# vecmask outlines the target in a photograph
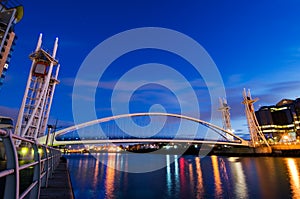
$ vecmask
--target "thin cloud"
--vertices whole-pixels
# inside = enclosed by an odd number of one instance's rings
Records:
[[[243,74],[232,74],[234,75],[230,75],[227,79],[227,84],[230,85],[234,84],[238,84],[243,81],[244,77],[243,79]]]
[[[14,125],[17,121],[18,113],[19,113],[19,109],[6,107],[2,106],[0,106],[0,115],[3,116],[12,118],[14,121]]]
[[[63,78],[60,83],[66,86],[70,86],[73,87],[74,85],[75,79],[78,86],[94,87],[106,89],[114,89],[114,86],[118,83],[118,88],[120,90],[128,91],[129,90],[137,85],[143,85],[147,84],[152,83],[160,85],[172,85],[173,90],[179,90],[184,89],[188,86],[192,86],[198,88],[205,88],[208,86],[207,85],[203,80],[199,79],[192,80],[188,82],[177,81],[176,79],[169,79],[155,80],[152,82],[147,82],[142,80],[132,81],[127,81],[117,82],[120,80],[102,81],[100,82],[96,81],[92,81],[82,80],[78,78]],[[210,83],[211,87],[215,85],[215,83]]]
[[[62,80],[61,78],[61,83],[66,86],[70,86],[73,87],[76,79],[76,82],[78,86],[89,87],[94,87],[98,85],[98,82],[92,81],[84,81],[78,78],[77,79],[75,78],[63,78]]]
[[[73,93],[68,95],[71,97],[72,97],[73,100],[81,100],[89,102],[94,102],[95,100],[96,99],[90,96],[82,95],[75,94]]]

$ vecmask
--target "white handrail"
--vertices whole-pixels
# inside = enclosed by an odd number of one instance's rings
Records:
[[[11,133],[11,129],[0,129],[0,137],[5,150],[6,168],[0,172],[0,178],[5,178],[5,186],[3,195],[0,195],[0,198],[8,199],[12,198],[21,199],[29,196],[29,198],[38,198],[39,196],[41,187],[47,187],[48,179],[53,171],[59,160],[61,155],[60,151],[54,148],[47,146],[38,144],[36,141],[27,139],[16,135]],[[21,193],[19,193],[20,181],[20,171],[28,168],[33,170],[33,175],[32,182],[27,187],[23,187],[25,190]],[[21,159],[25,152],[28,152],[29,156],[30,162],[26,164],[19,166]],[[22,147],[27,149],[22,153]]]

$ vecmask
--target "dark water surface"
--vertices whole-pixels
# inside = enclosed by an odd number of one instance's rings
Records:
[[[158,199],[163,198],[253,198],[300,198],[300,158],[264,157],[228,157],[208,156],[202,158],[195,156],[158,155],[156,154],[139,154],[142,156],[149,158],[154,165],[156,161],[164,161],[167,166],[155,171],[143,173],[130,173],[119,170],[126,170],[129,164],[131,154],[103,153],[104,154],[80,155],[66,155],[68,162],[74,194],[76,199],[103,198],[152,198]]]

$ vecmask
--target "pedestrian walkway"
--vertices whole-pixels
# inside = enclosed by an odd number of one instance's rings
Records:
[[[67,199],[74,199],[71,183],[67,166],[67,162],[65,158],[63,157],[62,157],[59,164],[55,170],[51,178],[49,178],[48,184],[48,188],[42,188],[40,194],[40,199],[62,199],[60,198]]]

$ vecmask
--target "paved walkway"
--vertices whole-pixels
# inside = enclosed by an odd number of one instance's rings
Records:
[[[67,167],[67,162],[65,158],[62,158],[58,166],[55,170],[51,178],[49,178],[48,183],[48,187],[46,188],[42,188],[41,191],[40,195],[40,199],[72,199],[74,198],[71,185],[69,174]]]

